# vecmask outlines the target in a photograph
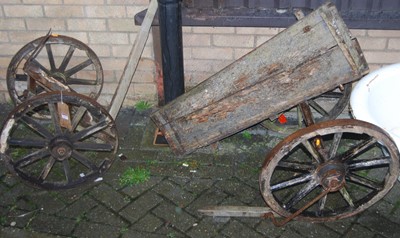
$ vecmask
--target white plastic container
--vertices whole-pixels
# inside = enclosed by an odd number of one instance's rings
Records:
[[[400,148],[400,63],[387,66],[372,72],[361,79],[356,85],[351,94],[350,103],[354,117],[357,119],[369,122],[382,128],[390,134],[394,140],[398,148]]]

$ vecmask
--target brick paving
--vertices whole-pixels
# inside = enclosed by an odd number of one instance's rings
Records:
[[[34,189],[9,174],[2,162],[0,169],[0,237],[119,237],[123,238],[134,237],[270,237],[363,237],[398,237],[400,233],[400,186],[398,182],[386,197],[363,213],[350,218],[328,223],[312,223],[293,221],[280,228],[274,227],[270,220],[250,218],[231,218],[203,216],[196,210],[208,205],[229,205],[264,206],[258,187],[258,172],[266,153],[282,139],[281,135],[271,133],[260,127],[253,128],[259,132],[249,141],[239,134],[221,141],[216,151],[209,148],[201,149],[189,156],[177,157],[167,148],[153,146],[151,142],[154,130],[147,113],[139,113],[132,109],[123,109],[117,120],[120,137],[120,148],[118,153],[122,153],[129,159],[125,160],[117,159],[109,171],[105,173],[101,182],[93,183],[65,191],[46,191]],[[129,167],[140,167],[150,169],[151,178],[146,182],[131,186],[120,186],[119,177]]]

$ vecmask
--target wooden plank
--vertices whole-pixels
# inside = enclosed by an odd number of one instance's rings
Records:
[[[115,119],[118,114],[120,109],[126,96],[129,86],[134,75],[141,56],[150,32],[151,25],[158,7],[157,0],[151,0],[146,15],[139,32],[134,44],[131,50],[127,64],[126,64],[118,86],[116,91],[111,102],[111,106],[109,111],[110,115]]]
[[[239,206],[210,206],[197,210],[201,213],[208,216],[221,217],[262,217],[266,214],[269,213],[273,213],[275,217],[280,217],[279,215],[274,212],[271,208],[267,207],[259,207]]]
[[[154,113],[151,117],[164,134],[172,150],[177,154],[187,154],[198,148],[215,142],[296,105],[301,102],[336,88],[340,84],[347,83],[359,78],[367,72],[368,66],[358,46],[356,41],[343,42],[347,49],[355,50],[356,54],[349,54],[343,51],[343,47],[338,46],[337,35],[333,36],[331,30],[320,12],[333,12],[330,21],[340,21],[334,17],[339,17],[334,6],[326,4],[306,17],[214,75],[190,91]],[[349,34],[348,30],[342,28],[346,26],[339,24],[341,34]],[[348,57],[356,57],[352,62],[360,62],[355,64],[349,63]]]

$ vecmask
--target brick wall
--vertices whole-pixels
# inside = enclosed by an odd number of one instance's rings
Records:
[[[103,104],[108,104],[114,93],[139,27],[134,25],[134,15],[138,12],[147,7],[148,0],[138,0],[132,1],[120,0],[0,0],[2,4],[0,10],[0,101],[9,101],[5,80],[7,67],[11,58],[23,45],[32,40],[47,33],[48,29],[52,28],[53,32],[70,36],[76,38],[90,46],[96,53],[102,62],[105,78],[102,95],[98,100]],[[193,27],[183,27],[186,87],[191,88],[221,69],[225,66],[244,55],[282,30],[277,28]],[[395,63],[400,61],[400,31],[364,30],[352,30],[353,35],[357,36],[371,69],[375,69],[387,64]],[[128,94],[125,104],[131,105],[138,100],[145,100],[156,103],[156,87],[155,83],[156,71],[151,37],[150,37]]]

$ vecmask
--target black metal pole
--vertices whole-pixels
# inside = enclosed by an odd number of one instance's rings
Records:
[[[182,33],[182,25],[181,4],[181,0],[158,0],[158,4],[160,32],[162,63],[163,74],[164,96],[164,102],[166,104],[184,93],[184,77],[183,56]]]

